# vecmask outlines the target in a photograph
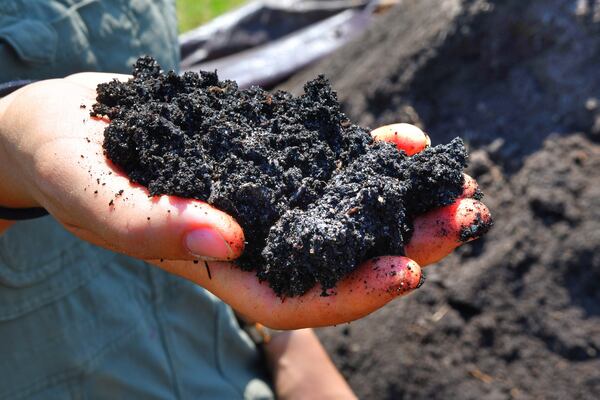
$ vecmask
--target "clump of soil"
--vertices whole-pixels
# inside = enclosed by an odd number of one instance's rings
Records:
[[[167,194],[203,200],[232,215],[244,229],[248,243],[239,264],[242,268],[257,271],[259,279],[267,281],[279,296],[300,295],[319,283],[325,293],[362,261],[378,255],[403,254],[403,245],[410,239],[414,216],[451,203],[461,194],[467,155],[461,139],[428,149],[411,158],[391,144],[373,141],[368,130],[350,123],[341,111],[336,95],[324,77],[306,83],[303,96],[295,97],[283,91],[270,93],[256,87],[240,91],[234,81],[219,81],[216,73],[164,73],[152,58],[141,58],[134,67],[133,78],[126,83],[115,81],[98,86],[98,96],[91,115],[106,115],[111,121],[105,132],[104,148],[108,157],[134,181],[148,187],[151,195]]]

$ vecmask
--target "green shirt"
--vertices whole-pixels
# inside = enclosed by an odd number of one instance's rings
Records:
[[[206,398],[211,399],[271,399],[273,395],[265,380],[257,349],[238,325],[230,308],[200,287],[140,261],[102,249],[75,238],[49,216],[41,219],[17,223],[0,237],[0,399],[138,399]],[[166,68],[177,68],[179,58],[174,3],[169,0],[20,0],[0,2],[0,82],[18,79],[46,79],[83,71],[129,72],[133,61],[140,55],[151,54]]]

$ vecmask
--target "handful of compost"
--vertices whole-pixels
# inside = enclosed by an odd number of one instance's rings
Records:
[[[362,262],[382,255],[402,255],[411,238],[415,216],[452,203],[464,193],[465,179],[462,172],[466,165],[467,153],[459,138],[446,145],[401,150],[389,140],[379,140],[367,130],[348,122],[327,80],[323,76],[305,85],[305,93],[297,98],[283,91],[271,93],[256,87],[240,91],[234,81],[219,81],[216,73],[206,72],[178,75],[173,72],[163,73],[153,58],[140,58],[134,67],[133,78],[126,82],[116,80],[99,85],[92,116],[107,116],[111,120],[105,131],[104,146],[107,157],[125,172],[132,181],[147,187],[151,195],[173,195],[205,201],[233,216],[244,230],[247,243],[237,265],[244,270],[256,270],[259,280],[266,280],[280,297],[302,295],[319,283],[325,296]],[[484,222],[468,229],[480,236],[490,225]],[[395,135],[392,127],[380,132],[384,136]]]

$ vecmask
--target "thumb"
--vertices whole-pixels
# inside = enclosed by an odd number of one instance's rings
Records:
[[[72,232],[83,239],[118,252],[142,259],[152,259],[156,258],[186,260],[201,258],[212,260],[232,260],[240,256],[244,247],[244,235],[240,226],[228,215],[202,202],[168,196],[162,196],[156,199],[149,198],[143,189],[129,186],[116,192],[109,188],[114,185],[107,184],[105,188],[91,194],[85,203],[79,204],[78,210],[69,214],[49,208],[49,212],[58,214],[57,218]]]
[[[69,230],[84,240],[141,259],[167,259],[190,260],[200,257],[210,259],[231,260],[240,256],[244,247],[244,235],[242,229],[232,217],[201,201],[165,196],[150,197],[146,188],[132,183],[111,163],[104,156],[100,148],[100,136],[96,135],[91,138],[60,138],[52,141],[51,145],[41,147],[37,152],[36,199],[58,220]],[[86,129],[96,124],[99,131],[105,127],[101,121],[88,120]]]

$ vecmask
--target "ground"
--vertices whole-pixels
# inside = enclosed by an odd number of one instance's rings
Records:
[[[320,72],[330,76],[350,117],[373,127],[392,122],[410,122],[422,125],[436,144],[456,135],[465,138],[472,151],[470,173],[477,179],[487,195],[484,200],[495,216],[496,226],[483,240],[467,245],[442,262],[426,269],[428,278],[421,289],[356,323],[318,331],[328,350],[361,399],[596,399],[600,389],[600,196],[600,75],[596,72],[600,56],[600,2],[569,0],[497,0],[421,0],[404,2],[381,19],[360,39],[295,78],[284,86],[297,90],[299,83]]]
[[[234,8],[246,3],[246,0],[177,0],[177,13],[179,21],[179,31],[182,33],[192,29]]]

